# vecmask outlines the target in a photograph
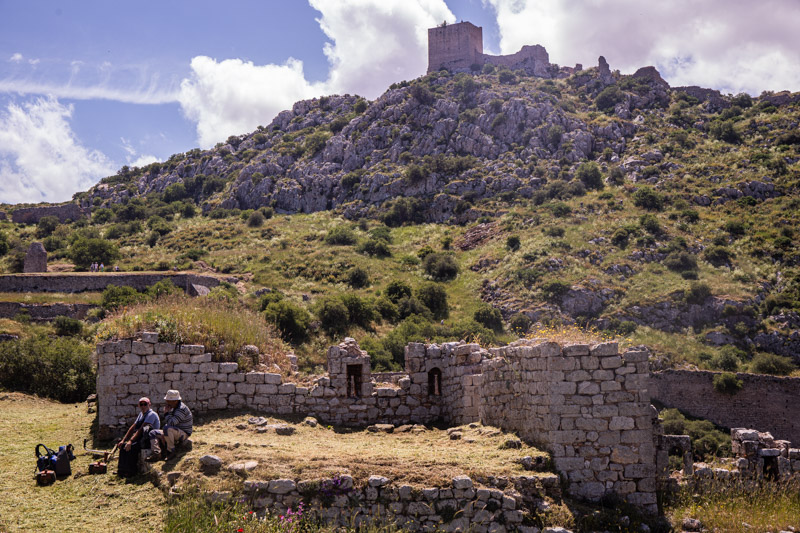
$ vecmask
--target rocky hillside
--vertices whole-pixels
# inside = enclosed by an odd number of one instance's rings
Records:
[[[440,72],[395,85],[374,102],[347,95],[301,101],[253,133],[231,138],[208,151],[194,150],[144,168],[126,168],[75,198],[106,237],[120,244],[124,262],[187,268],[188,257],[261,286],[279,285],[295,296],[341,290],[352,267],[369,271],[373,290],[379,294],[392,279],[439,279],[421,266],[429,254],[450,254],[458,268],[460,284],[447,286],[451,298],[472,298],[490,304],[509,327],[519,315],[538,323],[576,322],[625,335],[663,351],[667,365],[676,353],[702,367],[735,369],[751,363],[762,352],[800,359],[800,292],[797,227],[800,210],[800,94],[725,95],[697,87],[671,88],[651,66],[626,77],[610,70],[602,57],[599,66],[552,81],[489,67],[473,74]],[[313,218],[291,218],[248,229],[243,222],[252,211],[283,214],[320,213]],[[208,218],[190,220],[197,205]],[[253,247],[263,247],[268,254],[259,258]],[[135,223],[147,219],[149,234]],[[469,315],[476,308],[470,304],[459,312]],[[377,222],[389,227],[375,234]]]

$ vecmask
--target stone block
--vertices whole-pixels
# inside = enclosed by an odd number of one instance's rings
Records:
[[[638,363],[647,362],[649,358],[649,351],[633,350],[629,350],[624,353],[623,357],[626,363]]]
[[[613,447],[610,458],[612,462],[625,465],[630,464],[634,464],[638,462],[640,457],[639,453],[634,451],[630,446],[618,445]]]
[[[173,343],[156,343],[154,346],[154,354],[167,354],[176,352],[176,345]]]
[[[132,353],[139,355],[148,355],[153,354],[153,344],[137,341],[133,341],[131,348]]]
[[[607,342],[605,343],[601,343],[591,346],[590,351],[591,355],[601,357],[614,356],[618,355],[618,342]]]
[[[249,372],[245,374],[245,382],[251,384],[264,384],[264,372]]]
[[[267,491],[273,494],[287,494],[295,490],[296,486],[295,482],[290,479],[277,479],[269,481]]]
[[[282,382],[282,375],[275,373],[264,373],[264,384],[280,385]]]
[[[141,341],[146,343],[153,344],[157,343],[159,340],[159,334],[156,332],[141,332]]]
[[[199,369],[199,364],[184,363],[174,365],[174,372],[191,373],[197,373]]]
[[[645,430],[623,430],[621,433],[620,442],[624,444],[639,444],[643,443],[652,442],[652,432]]]
[[[473,488],[473,482],[469,476],[464,475],[460,475],[453,478],[452,483],[454,489],[460,490],[464,490]]]
[[[255,393],[261,395],[274,395],[278,393],[278,386],[270,384],[260,384],[255,386]]]
[[[292,383],[285,383],[287,384],[282,384],[278,386],[276,386],[277,388],[278,394],[294,394],[296,389],[296,385]]]
[[[167,362],[175,364],[187,364],[190,362],[190,358],[188,354],[172,353],[167,355]]]
[[[578,365],[578,359],[573,357],[565,357],[555,356],[548,360],[548,370],[563,371],[575,370]]]
[[[606,369],[615,369],[623,365],[622,357],[617,356],[608,356],[600,359],[600,364],[601,368]]]
[[[126,354],[120,359],[123,363],[131,365],[139,365],[142,360],[141,356],[137,355],[133,353],[128,353],[130,354]]]
[[[655,469],[655,465],[649,464],[630,464],[625,466],[624,473],[625,478],[630,479],[639,479],[651,477],[655,477],[656,473]]]
[[[205,374],[210,375],[214,375],[218,373],[219,363],[209,362],[205,362],[207,363],[202,363],[198,365],[199,372]]]
[[[228,375],[228,382],[235,383],[245,382],[244,374],[240,373],[231,373],[229,374]]]
[[[219,372],[227,374],[233,373],[238,371],[238,364],[234,362],[226,362],[222,363],[219,363]]]
[[[235,384],[226,382],[221,382],[217,388],[217,392],[220,394],[230,394],[235,392]]]
[[[599,358],[594,356],[584,356],[580,358],[580,366],[585,370],[594,370],[599,368]]]
[[[600,418],[579,418],[575,420],[575,427],[580,430],[593,431],[605,431],[609,428],[609,424],[607,420]]]
[[[207,363],[212,362],[212,353],[203,353],[202,354],[190,355],[190,363],[196,364]]]
[[[205,347],[201,345],[195,345],[185,344],[180,346],[180,354],[197,355],[205,353]]]
[[[577,387],[576,382],[555,382],[551,384],[550,389],[552,394],[563,394],[568,395],[575,394]]]
[[[593,382],[582,382],[578,384],[577,390],[578,394],[585,395],[594,395],[600,393],[600,387],[597,383]]]
[[[253,395],[255,393],[255,389],[256,385],[251,383],[241,382],[235,385],[236,393],[241,394],[247,396]]]
[[[631,430],[635,428],[635,422],[633,418],[627,417],[622,417],[616,416],[611,419],[609,426],[609,429],[614,430]]]
[[[145,357],[147,364],[157,364],[164,363],[166,360],[166,356],[163,354],[157,354],[159,353],[151,355],[145,356]]]
[[[590,352],[590,346],[587,344],[569,344],[562,347],[562,351],[563,355],[568,357],[581,356],[588,356]]]
[[[550,441],[559,444],[570,444],[582,442],[586,440],[586,432],[581,430],[574,430],[570,431],[550,431]]]
[[[601,384],[601,392],[607,392],[620,391],[622,388],[621,384],[615,381],[602,381]]]
[[[574,371],[566,372],[565,377],[565,381],[587,381],[591,379],[591,375],[587,371],[583,370],[576,370]]]

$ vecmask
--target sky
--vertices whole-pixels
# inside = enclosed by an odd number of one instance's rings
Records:
[[[793,0],[674,0],[665,3],[636,0],[295,0],[185,0],[122,2],[103,0],[0,0],[0,203],[64,202],[124,166],[142,166],[197,147],[208,149],[229,136],[252,132],[298,100],[330,94],[358,94],[374,100],[392,83],[424,75],[427,65],[427,27],[466,20],[483,27],[484,53],[511,54],[526,44],[542,44],[555,64],[594,66],[602,54],[613,68],[629,74],[641,66],[654,65],[671,85],[700,85],[731,94],[800,89],[800,2]]]

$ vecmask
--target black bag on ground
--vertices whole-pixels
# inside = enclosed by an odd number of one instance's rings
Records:
[[[140,442],[138,441],[132,444],[130,450],[126,451],[124,447],[119,447],[119,456],[117,472],[119,476],[126,477],[135,476],[138,472],[138,463],[140,454],[141,446]]]
[[[73,446],[69,443],[68,445],[59,447],[59,451],[56,453],[54,470],[57,477],[64,477],[72,475],[70,462],[74,459],[74,455],[72,454]]]

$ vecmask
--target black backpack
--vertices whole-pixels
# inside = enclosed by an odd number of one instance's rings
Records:
[[[72,452],[74,448],[72,444],[64,446],[60,446],[57,452],[49,448],[43,444],[38,444],[35,449],[35,454],[37,458],[37,471],[40,472],[47,470],[52,470],[57,477],[65,477],[71,475],[71,467],[70,462],[75,458]],[[44,453],[39,452],[42,447],[44,449]]]

